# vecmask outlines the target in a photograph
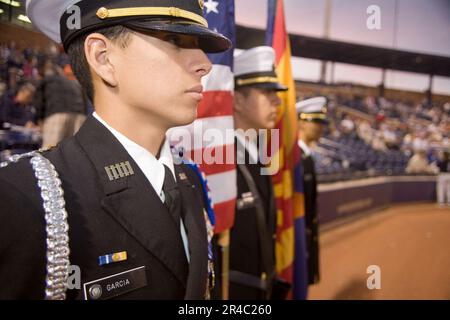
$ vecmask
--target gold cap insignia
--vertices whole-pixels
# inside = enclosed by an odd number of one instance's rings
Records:
[[[97,14],[98,18],[102,19],[106,19],[109,15],[109,12],[107,8],[103,7],[102,7],[98,9]]]

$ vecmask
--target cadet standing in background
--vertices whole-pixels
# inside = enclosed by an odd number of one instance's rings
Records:
[[[325,126],[327,125],[327,99],[324,97],[315,97],[297,103],[296,108],[298,117],[299,137],[299,147],[301,148],[302,174],[304,190],[305,206],[305,216],[307,255],[308,279],[308,284],[317,284],[320,280],[319,247],[319,231],[318,220],[317,197],[317,183],[314,160],[312,156],[311,146],[317,142],[323,134]]]
[[[258,144],[258,130],[275,129],[277,118],[277,109],[281,103],[278,92],[288,89],[279,83],[274,69],[275,59],[275,53],[272,47],[257,47],[243,52],[235,57],[235,106],[234,115],[236,134],[236,145],[238,161],[237,178],[238,189],[235,222],[230,234],[230,270],[229,274],[230,282],[230,299],[249,300],[270,299],[275,275],[275,251],[276,209],[271,177],[262,173],[264,166],[261,162],[260,155],[266,147]],[[247,130],[254,131],[255,135],[244,135]]]

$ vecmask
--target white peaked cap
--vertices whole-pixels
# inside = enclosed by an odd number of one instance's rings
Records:
[[[327,99],[324,97],[315,97],[313,98],[307,99],[299,102],[296,104],[296,108],[297,114],[304,113],[326,113],[326,109],[325,108],[327,103]]]
[[[275,58],[275,52],[273,48],[268,46],[260,46],[242,52],[236,55],[234,61],[234,72],[236,77],[239,76],[249,74],[266,72],[270,72],[274,70]]]

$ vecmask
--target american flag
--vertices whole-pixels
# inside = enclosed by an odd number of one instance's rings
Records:
[[[205,173],[213,202],[215,214],[215,233],[220,233],[231,228],[234,222],[234,214],[237,190],[236,181],[236,167],[233,159],[226,161],[227,156],[234,155],[234,136],[225,131],[234,129],[233,110],[234,77],[233,72],[233,48],[224,53],[207,55],[213,64],[212,72],[201,81],[204,87],[204,98],[199,106],[197,119],[192,125],[182,128],[189,130],[192,139],[189,143],[170,140],[170,136],[177,136],[174,128],[169,133],[169,139],[175,147],[184,149],[184,156],[199,164],[201,170]],[[204,4],[205,16],[211,29],[223,34],[235,43],[235,11],[234,0],[206,0]],[[213,128],[216,133],[221,132],[222,139],[212,139],[203,133]],[[208,157],[212,159],[220,159],[223,161],[208,161]]]

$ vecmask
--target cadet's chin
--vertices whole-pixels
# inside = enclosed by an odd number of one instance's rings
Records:
[[[275,119],[274,121],[268,121],[266,124],[264,129],[268,130],[275,129],[276,123]]]
[[[184,126],[192,124],[197,118],[197,114],[198,106],[193,107],[191,106],[192,107],[187,107],[182,111],[184,112],[180,112],[176,115],[177,119],[176,118],[177,125],[175,126]]]

